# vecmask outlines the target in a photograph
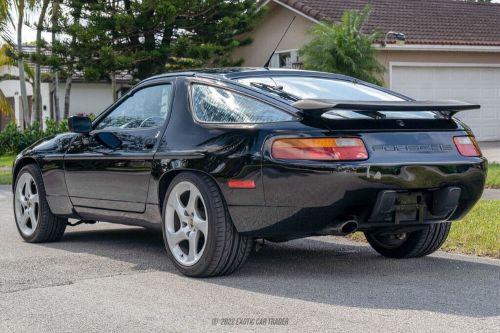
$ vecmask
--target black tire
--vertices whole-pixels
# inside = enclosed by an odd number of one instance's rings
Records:
[[[422,257],[430,254],[438,250],[444,243],[449,233],[451,226],[450,222],[434,224],[429,225],[424,229],[404,234],[404,237],[397,237],[397,235],[377,234],[376,232],[372,233],[365,233],[365,237],[373,249],[383,256],[391,258],[409,258]]]
[[[52,214],[46,199],[46,194],[41,173],[38,167],[32,163],[22,168],[16,178],[14,189],[17,190],[18,182],[23,174],[27,173],[32,176],[37,188],[39,200],[38,209],[38,222],[33,233],[29,235],[24,234],[21,230],[17,215],[15,213],[16,226],[22,238],[26,241],[32,243],[41,243],[57,241],[61,239],[65,231],[67,223],[67,219],[56,216]],[[14,196],[13,204],[15,212],[16,209],[16,198]]]
[[[206,277],[226,275],[231,274],[242,266],[248,258],[252,248],[253,240],[245,236],[239,234],[233,224],[223,197],[220,191],[214,181],[206,175],[190,172],[183,172],[176,176],[172,181],[168,188],[164,199],[162,216],[163,216],[162,230],[165,246],[169,257],[180,272],[187,276],[196,277]],[[194,184],[199,191],[203,199],[206,209],[208,228],[208,236],[206,240],[204,252],[196,263],[190,266],[184,265],[176,259],[169,246],[166,233],[166,212],[168,199],[175,186],[182,182],[188,182]]]

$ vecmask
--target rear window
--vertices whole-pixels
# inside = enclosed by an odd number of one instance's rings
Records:
[[[192,98],[194,113],[196,117],[199,121],[210,123],[267,123],[296,120],[294,116],[268,104],[247,96],[225,89],[207,85],[199,84],[193,84],[191,88],[192,90]]]
[[[323,78],[305,77],[283,76],[276,77],[256,78],[245,78],[238,82],[258,88],[254,83],[261,83],[268,84],[272,82],[273,86],[291,95],[295,96],[299,99],[320,99],[343,100],[372,101],[403,101],[404,99],[381,90],[361,84],[340,80]],[[437,114],[433,112],[420,111],[422,112],[379,112],[387,118],[396,119],[403,119],[414,118],[427,119],[440,118]],[[325,113],[323,117],[340,119],[343,118],[355,119],[372,118],[370,115],[347,110],[336,110]]]

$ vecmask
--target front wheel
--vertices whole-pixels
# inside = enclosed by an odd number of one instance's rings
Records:
[[[445,241],[449,233],[451,226],[450,222],[434,224],[429,225],[424,229],[407,233],[392,234],[372,233],[365,232],[365,237],[373,249],[383,256],[393,258],[407,258],[422,257],[430,254],[438,250]]]
[[[252,240],[238,233],[231,220],[224,200],[217,186],[211,178],[205,175],[188,172],[179,174],[175,177],[167,190],[163,207],[163,220],[162,227],[165,244],[169,256],[179,271],[188,276],[204,277],[230,274],[244,264],[251,250]]]
[[[58,217],[52,214],[47,203],[43,181],[41,173],[36,165],[31,164],[22,168],[16,179],[14,188],[15,190],[13,203],[16,223],[19,232],[21,236],[25,241],[33,243],[53,242],[58,240],[63,236],[67,223],[67,219]]]

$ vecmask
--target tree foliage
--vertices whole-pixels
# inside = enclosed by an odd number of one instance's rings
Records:
[[[9,1],[7,0],[0,0],[0,40],[8,41],[12,40],[8,32],[8,24],[11,23],[11,18],[9,12]]]
[[[312,41],[303,47],[300,52],[306,69],[339,73],[355,77],[372,83],[381,84],[380,76],[384,71],[384,67],[376,60],[376,51],[372,46],[376,39],[380,37],[380,32],[375,31],[369,34],[364,34],[361,29],[369,14],[369,7],[365,7],[362,11],[352,10],[346,11],[342,17],[341,21],[337,23],[324,21],[312,27],[309,32],[313,37]]]
[[[257,10],[255,1],[251,0],[228,1],[222,0],[119,0],[111,1],[95,0],[91,1],[65,0],[65,4],[69,18],[61,24],[65,35],[70,37],[54,48],[60,59],[72,59],[72,66],[75,70],[83,72],[86,78],[94,80],[108,78],[118,72],[128,71],[134,78],[142,79],[172,69],[181,68],[187,65],[196,67],[201,66],[218,66],[239,65],[242,61],[230,62],[228,54],[235,48],[250,41],[239,40],[238,36],[252,28],[264,12]]]

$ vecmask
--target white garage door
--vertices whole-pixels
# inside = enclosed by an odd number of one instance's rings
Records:
[[[478,139],[483,141],[500,140],[500,67],[466,67],[418,66],[406,64],[402,65],[392,64],[391,89],[418,100],[433,100],[454,99],[481,104],[481,111],[464,111],[457,116],[471,127]]]

